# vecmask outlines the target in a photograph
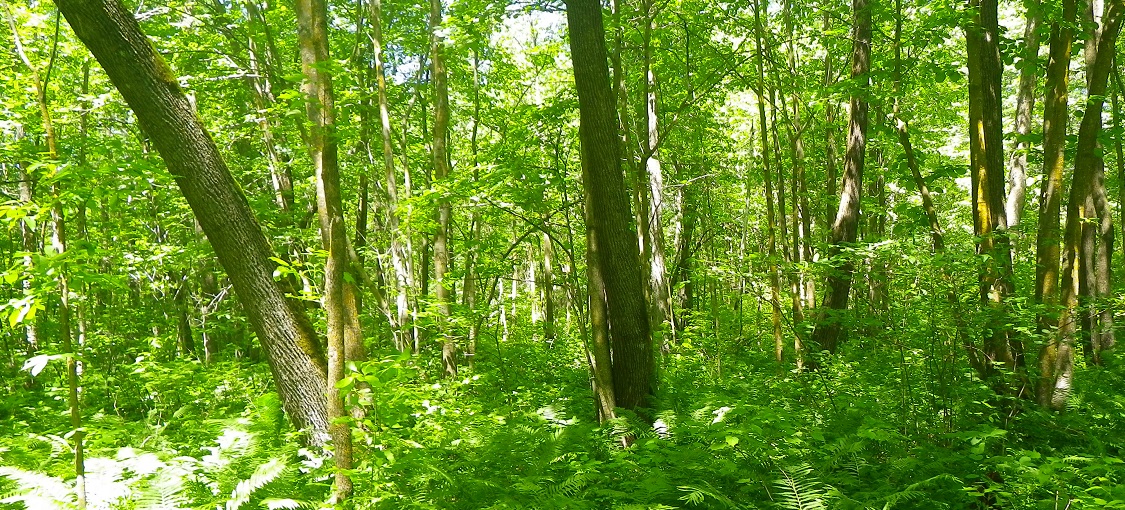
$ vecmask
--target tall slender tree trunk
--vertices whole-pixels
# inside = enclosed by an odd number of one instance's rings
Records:
[[[769,126],[766,115],[765,72],[763,57],[764,46],[763,37],[764,30],[761,19],[762,4],[760,0],[756,0],[754,6],[755,12],[755,40],[757,53],[756,62],[758,74],[758,88],[756,93],[760,132],[761,157],[765,186],[767,238],[767,260],[770,283],[771,322],[774,345],[774,356],[777,362],[782,362],[784,354],[784,342],[781,326],[782,313],[780,304],[781,296],[780,278],[777,259],[777,243],[775,229],[776,224],[773,185],[774,179],[770,160]]]
[[[1063,0],[1061,18],[1052,22],[1050,40],[1049,60],[1046,72],[1046,90],[1044,101],[1043,179],[1039,203],[1039,222],[1036,243],[1036,276],[1035,301],[1045,307],[1037,319],[1040,332],[1048,332],[1058,326],[1056,307],[1059,303],[1059,276],[1061,252],[1060,214],[1062,197],[1063,173],[1065,165],[1064,149],[1069,115],[1068,104],[1070,55],[1073,38],[1073,26],[1076,16],[1076,0]],[[1044,357],[1053,357],[1051,344],[1047,344],[1040,355],[1040,364]]]
[[[1079,305],[1083,235],[1083,224],[1087,218],[1095,218],[1109,207],[1095,208],[1096,187],[1102,185],[1098,176],[1101,160],[1097,137],[1102,128],[1102,113],[1109,74],[1112,69],[1114,48],[1125,10],[1125,5],[1115,1],[1110,3],[1102,20],[1102,28],[1092,44],[1096,44],[1096,54],[1087,70],[1089,86],[1085,111],[1079,128],[1078,141],[1073,178],[1068,201],[1060,292],[1061,308],[1057,333],[1042,350],[1039,361],[1041,374],[1037,397],[1041,405],[1059,410],[1064,407],[1073,384],[1074,347],[1078,321],[1081,315]]]
[[[579,100],[580,125],[579,134],[582,149],[583,183],[588,199],[588,232],[592,231],[596,241],[598,266],[603,280],[611,334],[613,386],[617,405],[625,409],[636,410],[650,407],[655,375],[655,368],[648,315],[638,263],[640,259],[637,244],[629,233],[630,213],[620,158],[620,141],[614,117],[615,105],[608,69],[601,6],[596,0],[568,0],[566,4],[576,88]]]
[[[400,227],[399,196],[394,156],[394,141],[392,133],[383,59],[383,41],[381,17],[381,0],[369,0],[368,4],[375,71],[384,174],[384,187],[388,197],[385,209],[387,230],[390,234],[390,257],[395,279],[395,295],[396,323],[399,329],[394,332],[396,348],[401,352],[409,352],[413,343],[411,323],[411,294],[414,288],[411,258],[407,249],[409,234]]]
[[[909,129],[909,123],[901,116],[902,74],[901,36],[902,31],[903,17],[902,0],[895,0],[896,10],[894,41],[894,96],[893,115],[895,122],[895,130],[913,180],[918,189],[929,226],[933,250],[935,254],[945,252],[944,234],[941,228],[932,196],[919,168],[918,159],[912,144]],[[957,299],[954,294],[952,298]]]
[[[1114,138],[1114,144],[1117,181],[1125,184],[1125,146],[1123,146],[1123,118],[1121,105],[1122,83],[1120,72],[1115,55],[1112,65],[1111,77],[1113,85],[1112,104],[1112,117],[1116,134]],[[1122,236],[1125,240],[1125,185],[1119,184],[1118,189],[1118,210]],[[1125,241],[1121,244],[1125,248]]]
[[[449,178],[451,172],[448,145],[450,108],[444,52],[444,41],[440,31],[443,18],[441,0],[430,0],[431,59],[434,94],[434,119],[433,134],[434,182],[439,184]],[[450,268],[451,256],[448,237],[452,210],[448,196],[444,192],[439,199],[437,212],[438,226],[433,239],[434,259],[434,278],[436,285],[436,299],[440,316],[439,327],[442,338],[442,362],[446,376],[452,377],[457,374],[456,345],[448,320],[451,313],[452,293],[452,282],[448,281],[447,274]]]
[[[467,241],[468,248],[466,257],[462,298],[464,304],[470,315],[470,322],[466,350],[469,366],[473,365],[479,333],[479,329],[476,309],[477,305],[478,283],[479,276],[477,266],[478,253],[477,242],[481,234],[481,222],[478,207],[474,207],[470,216],[469,237]],[[473,105],[472,128],[470,139],[470,147],[472,159],[474,183],[479,181],[480,177],[479,147],[478,138],[481,119],[480,82],[479,70],[480,66],[479,51],[473,50]]]
[[[862,184],[868,124],[868,103],[862,94],[852,94],[850,101],[850,113],[843,179],[839,205],[832,228],[831,244],[827,254],[829,259],[843,259],[833,262],[834,268],[830,271],[822,304],[812,338],[813,348],[834,353],[844,336],[840,315],[846,310],[851,286],[854,263],[844,252],[845,245],[856,242],[859,219]],[[852,0],[853,22],[853,43],[851,76],[862,88],[868,85],[867,74],[870,68],[872,25],[871,11],[867,0]]]
[[[243,194],[231,175],[215,144],[190,106],[171,70],[144,35],[131,11],[116,0],[93,1],[57,0],[57,4],[77,35],[95,56],[137,116],[139,123],[163,158],[227,272],[252,326],[266,351],[283,406],[296,427],[310,430],[310,440],[315,443],[322,441],[328,427],[325,395],[327,364],[316,335],[302,309],[288,301],[281,286],[273,280],[273,253]]]
[[[348,471],[352,468],[351,430],[345,419],[348,415],[338,384],[345,376],[347,330],[358,322],[357,311],[345,288],[349,259],[347,236],[342,203],[338,162],[338,147],[335,123],[335,102],[331,75],[327,68],[330,56],[327,27],[327,3],[323,0],[297,0],[296,8],[300,56],[305,80],[302,88],[306,98],[306,108],[310,123],[310,148],[316,178],[317,206],[323,248],[327,251],[323,303],[327,321],[328,354],[327,407],[336,468],[333,499],[340,504],[351,496],[352,484]]]
[[[79,377],[77,360],[79,355],[73,345],[67,264],[64,262],[60,272],[55,276],[59,291],[58,332],[62,352],[68,354],[66,365],[69,416],[73,433],[74,455],[73,467],[76,478],[76,505],[79,510],[86,509],[86,497],[84,451],[84,433],[79,396]],[[47,146],[47,159],[52,162],[59,162],[58,143],[48,93],[49,84],[58,50],[60,18],[56,13],[52,43],[47,62],[41,68],[32,63],[25,50],[10,7],[5,6],[16,52],[31,75]],[[61,197],[61,185],[56,183],[50,188],[53,201],[51,216],[53,229],[51,243],[56,256],[62,257],[67,250],[65,212]],[[30,346],[37,340],[38,332],[30,323],[26,329]],[[31,200],[30,191],[24,197],[24,189],[30,190],[31,182],[20,182],[21,199]],[[21,164],[21,181],[30,181],[30,176]],[[27,224],[20,222],[24,235],[31,230]]]
[[[1015,227],[1021,221],[1026,200],[1027,166],[1027,154],[1030,148],[1029,136],[1031,131],[1032,117],[1035,102],[1036,82],[1036,73],[1038,69],[1039,39],[1038,28],[1041,17],[1039,0],[1025,0],[1025,15],[1024,48],[1021,65],[1016,108],[1015,125],[1017,140],[1011,155],[1010,170],[1008,178],[1008,192],[1005,205],[1008,227]]]
[[[290,166],[281,159],[278,149],[275,121],[270,111],[275,102],[272,79],[274,74],[270,64],[276,60],[276,56],[269,54],[273,46],[268,44],[263,49],[254,34],[260,31],[268,36],[270,29],[255,0],[245,1],[248,24],[251,34],[247,39],[248,59],[251,75],[247,78],[249,85],[259,127],[262,132],[272,184],[277,205],[285,213],[292,212],[294,205],[293,177]]]
[[[1000,386],[1004,382],[992,379],[998,375],[994,364],[1001,364],[1012,372],[1022,365],[1022,346],[1012,335],[1006,319],[1007,298],[1013,293],[1011,255],[1004,204],[1003,129],[1002,123],[1001,78],[1002,71],[998,42],[997,0],[970,0],[970,6],[976,11],[966,33],[969,77],[969,103],[971,174],[975,233],[979,239],[977,250],[983,261],[980,270],[980,299],[988,315],[982,353],[985,361],[978,366],[983,369],[982,378]]]
[[[595,402],[595,409],[599,423],[603,423],[614,418],[616,404],[614,377],[612,366],[612,341],[610,337],[608,311],[606,301],[605,286],[602,274],[596,231],[590,230],[589,226],[595,224],[591,214],[591,200],[590,193],[587,189],[584,194],[586,199],[584,208],[587,227],[587,271],[588,310],[590,326],[589,362],[591,366],[593,391]]]
[[[656,89],[656,75],[652,67],[653,61],[652,33],[655,28],[657,9],[652,0],[644,0],[645,24],[643,35],[644,56],[643,61],[645,78],[643,82],[643,93],[645,101],[645,126],[643,152],[640,167],[645,178],[638,182],[638,188],[645,188],[647,209],[639,212],[647,216],[647,220],[640,223],[645,227],[643,256],[648,266],[648,294],[650,301],[649,313],[654,341],[663,347],[667,346],[662,334],[663,327],[671,312],[670,296],[667,282],[662,215],[664,207],[664,180],[661,162],[656,153],[659,142],[658,101]]]

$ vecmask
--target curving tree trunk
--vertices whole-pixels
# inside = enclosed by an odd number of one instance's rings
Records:
[[[854,243],[857,239],[862,183],[868,125],[868,102],[861,94],[853,94],[850,100],[850,114],[844,171],[839,206],[832,228],[831,243],[827,254],[829,258],[844,257],[829,274],[824,298],[812,337],[813,348],[835,352],[842,338],[842,326],[839,314],[846,310],[851,286],[854,263],[843,253],[845,245]],[[868,0],[853,0],[854,30],[851,77],[862,87],[866,87],[868,80],[866,76],[870,68],[872,21]]]

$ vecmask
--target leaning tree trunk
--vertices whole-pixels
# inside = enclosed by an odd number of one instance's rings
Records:
[[[859,93],[852,95],[850,102],[850,114],[844,172],[839,207],[832,227],[831,244],[828,251],[828,259],[843,257],[829,275],[823,302],[812,337],[812,344],[815,348],[835,352],[841,339],[842,329],[840,314],[847,308],[854,264],[844,252],[845,245],[856,242],[859,218],[861,191],[868,123],[868,101]],[[872,30],[872,20],[868,0],[853,0],[854,36],[851,76],[861,82],[860,87],[866,87],[870,61]]]
[[[576,88],[579,100],[581,156],[589,209],[588,218],[597,242],[597,259],[603,280],[611,334],[613,383],[616,403],[621,408],[636,410],[650,405],[655,373],[652,342],[649,333],[649,320],[638,263],[640,262],[638,247],[631,234],[629,200],[625,189],[620,157],[620,142],[616,126],[614,97],[610,85],[601,6],[596,0],[568,0],[566,4]]]
[[[95,56],[136,115],[141,126],[166,163],[227,273],[249,319],[265,350],[284,407],[297,428],[309,429],[311,442],[318,443],[327,435],[328,424],[325,395],[327,363],[314,330],[301,309],[288,301],[282,288],[273,278],[275,264],[270,260],[274,254],[249,205],[222,158],[214,142],[191,107],[172,71],[144,35],[131,11],[118,0],[57,0],[57,5],[78,36]]]

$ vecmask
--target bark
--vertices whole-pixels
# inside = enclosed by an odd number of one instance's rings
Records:
[[[430,0],[431,61],[434,92],[434,122],[433,133],[434,183],[439,183],[449,178],[451,170],[447,143],[448,139],[450,111],[444,53],[444,42],[440,32],[443,17],[441,0]],[[433,239],[434,254],[433,259],[440,332],[442,336],[442,362],[445,374],[450,377],[457,376],[456,354],[456,345],[447,319],[451,316],[452,286],[446,275],[450,268],[451,256],[448,240],[451,216],[451,206],[448,196],[443,192],[439,199],[437,212],[438,226]]]
[[[1035,100],[1036,74],[1038,67],[1039,42],[1038,27],[1041,18],[1039,0],[1025,0],[1026,20],[1024,35],[1024,44],[1018,89],[1015,123],[1017,142],[1011,157],[1011,170],[1008,177],[1008,191],[1005,207],[1008,226],[1013,228],[1020,223],[1026,199],[1027,155],[1030,145],[1028,138],[1030,134]]]
[[[549,344],[553,344],[556,335],[555,324],[554,275],[553,261],[554,255],[552,241],[549,234],[543,233],[541,241],[541,250],[542,254],[541,265],[541,288],[543,304],[544,338]]]
[[[860,94],[853,94],[850,100],[850,113],[843,179],[839,205],[832,228],[831,242],[827,255],[836,265],[828,275],[824,297],[812,338],[812,348],[835,353],[844,336],[840,315],[846,310],[850,291],[854,263],[844,250],[847,245],[855,243],[857,237],[868,122],[868,101]],[[852,0],[852,8],[854,17],[851,77],[862,88],[866,88],[869,80],[867,76],[870,66],[872,27],[871,11],[867,0]]]
[[[314,331],[301,309],[287,301],[284,291],[273,279],[273,252],[239,187],[232,177],[215,144],[190,106],[171,70],[144,35],[132,13],[118,1],[57,0],[57,4],[77,35],[95,56],[136,115],[141,126],[166,163],[226,271],[250,321],[267,354],[276,385],[286,411],[296,426],[311,431],[310,440],[315,443],[322,441],[328,425],[324,393],[327,364]]]
[[[372,34],[373,54],[382,147],[382,157],[384,173],[384,186],[387,197],[385,212],[387,229],[390,235],[390,256],[395,278],[395,294],[396,322],[398,329],[395,333],[395,346],[401,353],[411,350],[413,342],[411,331],[412,300],[411,296],[414,286],[412,262],[407,248],[409,233],[400,228],[399,197],[394,155],[394,141],[391,127],[383,58],[383,42],[381,16],[381,0],[369,0],[368,7]]]
[[[1076,16],[1076,0],[1063,0],[1062,17],[1052,23],[1050,39],[1050,53],[1046,76],[1046,92],[1044,97],[1043,152],[1044,164],[1042,185],[1039,203],[1039,222],[1036,243],[1036,276],[1035,301],[1042,306],[1037,321],[1040,332],[1047,332],[1058,326],[1055,308],[1059,303],[1058,287],[1061,252],[1060,216],[1065,158],[1064,152],[1069,114],[1068,106],[1069,70],[1073,37],[1073,26]]]
[[[987,319],[982,350],[983,360],[978,366],[982,370],[981,377],[992,382],[999,390],[1003,382],[997,379],[996,365],[1000,364],[1011,372],[1022,365],[1022,346],[1012,337],[1006,318],[1006,300],[1014,291],[1011,279],[1011,256],[1004,205],[1003,128],[1002,123],[1001,78],[1002,72],[998,42],[997,0],[970,0],[970,6],[976,11],[966,32],[969,78],[969,103],[971,172],[975,236],[979,238],[976,252],[983,257],[979,281],[980,301],[986,307]]]
[[[191,292],[187,282],[187,275],[180,275],[179,284],[175,287],[173,303],[177,316],[177,342],[181,355],[187,357],[194,357],[198,359],[190,318],[190,308],[189,304]]]
[[[588,306],[591,341],[588,347],[596,414],[599,424],[615,418],[616,397],[614,391],[614,374],[612,368],[612,350],[606,301],[605,287],[600,266],[600,259],[596,234],[588,228],[587,237],[587,276]],[[585,212],[587,226],[592,225],[589,191],[586,191]]]
[[[259,9],[255,0],[251,0],[244,3],[246,9],[248,25],[251,33],[247,40],[248,58],[251,76],[247,78],[249,84],[258,124],[262,134],[267,156],[267,161],[276,202],[281,211],[288,213],[292,211],[294,206],[293,176],[290,166],[281,159],[278,149],[279,144],[276,135],[276,122],[269,112],[276,102],[273,87],[274,74],[271,64],[278,58],[271,53],[275,50],[271,44],[266,44],[264,49],[253,35],[261,29],[268,41],[272,39],[269,33],[270,29]]]
[[[653,59],[652,33],[654,29],[657,10],[652,0],[645,0],[644,5],[646,20],[643,37],[644,55],[644,70],[643,93],[645,100],[645,114],[644,145],[640,168],[644,177],[637,186],[641,193],[646,193],[647,210],[639,211],[641,215],[647,215],[646,221],[640,222],[644,227],[644,258],[648,266],[648,294],[650,301],[649,312],[654,343],[666,347],[661,331],[671,312],[670,296],[667,283],[662,214],[663,210],[664,183],[662,165],[656,153],[660,140],[657,109],[656,76],[652,67]]]
[[[679,186],[680,200],[680,215],[679,242],[677,248],[676,266],[673,281],[673,288],[678,289],[678,299],[681,318],[677,320],[677,328],[682,331],[687,324],[683,317],[689,311],[694,309],[694,288],[692,276],[693,262],[693,250],[695,239],[695,230],[698,217],[696,192],[691,184]]]
[[[835,134],[836,112],[834,104],[829,103],[825,105],[825,166],[826,172],[824,209],[822,219],[822,231],[826,233],[826,240],[831,241],[832,226],[835,218],[834,203],[833,199],[838,195],[838,176]],[[826,53],[824,60],[824,77],[823,86],[827,88],[836,83],[833,74],[831,57]],[[831,28],[831,18],[830,14],[826,9],[823,20],[823,29],[826,34]]]
[[[616,129],[614,97],[610,85],[601,8],[597,0],[568,0],[566,4],[576,88],[579,100],[581,153],[584,188],[587,192],[590,226],[596,240],[598,261],[604,285],[611,334],[613,385],[617,406],[635,411],[650,406],[655,374],[648,315],[638,263],[640,259],[637,244],[630,234],[630,210],[621,167],[619,136]]]
[[[934,203],[931,194],[919,168],[918,159],[913,147],[909,129],[909,123],[901,116],[902,76],[901,37],[903,17],[902,0],[896,0],[896,16],[894,38],[894,98],[893,115],[895,123],[895,130],[913,180],[919,192],[930,230],[933,250],[935,254],[944,252],[944,234],[941,228]],[[956,296],[952,294],[951,299],[956,300]]]
[[[84,458],[84,440],[85,432],[82,425],[81,404],[79,397],[78,353],[73,346],[67,263],[63,262],[61,269],[55,276],[59,292],[58,333],[63,353],[67,354],[66,369],[68,391],[67,398],[70,421],[73,433],[76,507],[80,510],[85,510],[87,501]],[[58,142],[48,96],[48,88],[58,48],[60,19],[56,16],[52,45],[47,63],[41,68],[33,64],[25,51],[12,13],[8,10],[7,15],[16,52],[32,76],[34,89],[46,140],[48,160],[55,162],[59,160]],[[57,257],[64,257],[67,248],[65,213],[61,199],[61,184],[54,184],[51,189],[54,204],[51,210],[52,228],[52,247]],[[34,326],[29,325],[27,330],[29,345],[38,334]],[[21,182],[21,200],[24,187],[30,188],[30,183]],[[21,164],[21,178],[29,177]],[[25,231],[30,231],[27,225],[20,224]],[[29,192],[26,200],[31,199]]]
[[[327,23],[327,5],[325,0],[297,0],[296,7],[298,41],[304,79],[302,86],[309,120],[309,149],[314,168],[317,193],[317,211],[323,249],[327,252],[322,303],[326,314],[328,355],[327,409],[336,470],[332,497],[338,504],[349,498],[352,491],[352,482],[348,473],[352,467],[351,430],[345,419],[348,415],[338,384],[345,376],[347,335],[357,336],[358,322],[354,285],[345,281],[349,263],[346,228],[341,197],[337,138],[335,124],[335,102],[330,65]]]
[[[1096,188],[1102,185],[1098,175],[1102,160],[1097,144],[1097,137],[1102,128],[1102,113],[1108,79],[1112,66],[1114,49],[1125,8],[1120,2],[1111,2],[1102,20],[1102,29],[1093,43],[1097,48],[1091,65],[1087,70],[1089,86],[1085,111],[1079,128],[1077,152],[1075,158],[1073,179],[1068,200],[1060,292],[1062,308],[1056,333],[1042,350],[1039,359],[1041,374],[1037,395],[1040,405],[1058,410],[1064,408],[1073,384],[1074,348],[1077,322],[1080,318],[1079,301],[1083,223],[1089,218],[1097,218],[1099,211],[1094,207],[1098,193]]]
[[[477,264],[479,253],[478,243],[481,233],[481,220],[478,206],[473,208],[470,218],[469,237],[467,241],[468,248],[466,257],[462,298],[464,304],[470,315],[470,321],[467,350],[466,354],[471,368],[473,365],[479,333],[479,324],[477,308],[478,281],[480,277],[478,273]],[[473,106],[472,129],[470,139],[470,149],[472,157],[474,184],[479,181],[480,175],[479,148],[478,138],[481,112],[480,93],[480,78],[479,74],[480,62],[479,53],[474,49],[473,56]],[[548,341],[553,340],[553,329],[550,334]],[[549,243],[544,249],[550,249]]]
[[[758,0],[755,4],[755,39],[756,43],[758,76],[757,105],[759,120],[762,164],[765,187],[767,235],[767,260],[770,282],[771,320],[775,358],[778,363],[783,362],[784,348],[784,341],[781,328],[782,311],[781,306],[780,276],[777,261],[777,243],[775,229],[776,222],[773,183],[770,154],[769,131],[766,114],[765,81],[765,72],[763,58],[763,28],[761,20],[762,3]]]

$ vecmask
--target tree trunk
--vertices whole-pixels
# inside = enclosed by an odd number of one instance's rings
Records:
[[[1013,293],[1011,255],[1004,204],[1003,136],[1001,90],[1001,68],[998,41],[997,0],[970,0],[970,6],[978,9],[966,31],[969,80],[970,157],[975,235],[979,238],[976,252],[983,257],[983,265],[980,269],[980,301],[986,306],[987,322],[982,352],[985,361],[978,366],[983,369],[982,378],[989,381],[998,375],[994,364],[1001,364],[1011,371],[1022,365],[1022,346],[1013,338],[1005,317],[1007,297]]]
[[[447,143],[449,134],[449,120],[450,114],[447,79],[444,55],[444,42],[441,33],[442,16],[442,0],[430,0],[431,61],[434,92],[434,120],[433,135],[434,181],[435,185],[449,178],[451,170]],[[442,362],[446,376],[453,377],[457,375],[456,346],[448,319],[451,314],[452,282],[448,281],[447,274],[450,268],[451,256],[448,239],[451,216],[451,204],[444,190],[439,198],[437,214],[438,224],[433,243],[434,255],[433,262],[439,318],[439,327],[442,338]]]
[[[1037,319],[1039,331],[1046,333],[1058,326],[1055,307],[1059,304],[1060,236],[1060,216],[1062,193],[1062,183],[1065,160],[1064,150],[1069,114],[1068,106],[1069,74],[1073,36],[1073,25],[1076,15],[1076,0],[1063,0],[1062,17],[1052,23],[1050,39],[1050,55],[1046,75],[1046,91],[1044,99],[1044,132],[1043,155],[1044,160],[1043,179],[1039,204],[1039,222],[1036,243],[1036,275],[1035,302],[1044,306]],[[1050,356],[1049,344],[1040,355],[1041,363],[1044,355]]]
[[[773,184],[774,180],[771,167],[769,135],[769,126],[766,115],[765,72],[762,54],[764,50],[763,36],[764,30],[761,19],[761,11],[763,7],[759,0],[754,3],[755,13],[755,39],[757,54],[758,88],[756,96],[760,130],[761,158],[765,187],[767,243],[767,260],[770,283],[771,320],[775,360],[779,363],[783,361],[784,349],[784,341],[781,328],[782,311],[780,302],[781,298],[780,279],[777,258],[777,243],[775,229],[776,222]],[[749,190],[749,183],[747,179],[747,190]]]
[[[85,431],[82,424],[81,403],[79,396],[78,354],[73,345],[67,264],[64,262],[59,273],[55,276],[59,292],[58,331],[62,352],[68,355],[66,359],[66,371],[68,391],[67,400],[74,447],[73,469],[76,477],[75,488],[77,510],[85,510],[87,501],[84,458],[84,441]],[[33,83],[47,146],[47,158],[54,163],[59,160],[58,142],[48,96],[48,87],[58,48],[58,29],[60,20],[56,17],[54,34],[48,63],[43,70],[33,64],[25,52],[14,18],[9,11],[8,17],[16,52],[33,77]],[[67,246],[65,212],[61,198],[61,186],[55,183],[51,188],[54,205],[51,209],[52,228],[52,247],[57,257],[65,257]],[[29,324],[27,331],[29,342],[39,334],[34,326]],[[26,198],[30,204],[30,182],[20,182],[22,200],[25,186],[28,190]],[[21,165],[21,180],[30,177]],[[31,229],[21,223],[21,227],[27,232]]]
[[[1102,112],[1108,79],[1112,66],[1114,49],[1125,8],[1118,2],[1111,2],[1103,18],[1102,29],[1096,39],[1088,44],[1097,44],[1097,50],[1091,66],[1087,69],[1089,86],[1085,111],[1079,129],[1073,180],[1068,201],[1061,286],[1061,311],[1056,335],[1042,349],[1039,360],[1041,375],[1036,395],[1040,404],[1058,410],[1064,408],[1073,384],[1074,347],[1077,322],[1080,316],[1079,303],[1083,224],[1087,218],[1095,218],[1099,213],[1093,206],[1098,193],[1095,188],[1100,185],[1097,172],[1101,162],[1101,156],[1097,146],[1097,137],[1102,128]]]
[[[615,104],[609,78],[601,6],[596,0],[568,0],[566,4],[576,88],[579,100],[581,156],[583,168],[583,184],[588,196],[590,226],[596,239],[599,268],[603,279],[612,341],[612,367],[615,398],[619,407],[636,411],[650,406],[655,374],[648,315],[638,263],[640,259],[637,244],[630,234],[630,211],[621,165],[618,134],[614,117]]]
[[[352,484],[348,471],[352,468],[351,430],[345,419],[348,415],[338,383],[345,378],[346,338],[349,328],[359,328],[354,299],[354,283],[352,293],[345,289],[349,257],[340,186],[334,95],[331,74],[327,69],[330,59],[327,28],[327,3],[323,0],[297,0],[296,7],[299,49],[305,81],[302,85],[310,124],[309,148],[314,168],[317,192],[317,208],[323,249],[327,252],[323,301],[327,324],[328,352],[327,409],[336,470],[332,498],[340,504],[351,496]]]
[[[243,194],[231,175],[215,144],[190,106],[171,70],[144,35],[131,11],[118,1],[58,0],[57,4],[77,35],[96,57],[137,116],[139,123],[161,155],[196,216],[228,275],[253,327],[265,349],[283,405],[296,426],[310,431],[310,441],[320,443],[329,428],[324,393],[327,364],[315,333],[302,309],[290,303],[280,285],[273,280],[274,263],[269,260],[274,255]]]
[[[1031,131],[1032,113],[1034,109],[1036,82],[1036,73],[1038,69],[1039,40],[1038,27],[1041,18],[1039,0],[1025,0],[1026,22],[1024,33],[1024,44],[1017,100],[1015,124],[1017,141],[1011,157],[1011,169],[1008,179],[1009,189],[1005,205],[1008,227],[1014,227],[1020,223],[1026,198],[1027,164],[1027,156],[1030,146],[1028,138]]]
[[[612,350],[606,301],[605,286],[600,266],[600,258],[596,233],[588,226],[595,224],[591,214],[591,200],[589,191],[585,191],[585,213],[587,226],[587,272],[588,309],[590,324],[589,362],[591,367],[596,416],[600,424],[615,418],[616,397],[614,391],[614,375],[612,367]]]
[[[854,264],[850,257],[844,253],[845,246],[856,242],[859,218],[862,182],[868,124],[868,103],[861,94],[853,94],[850,100],[850,113],[843,180],[839,206],[832,228],[831,243],[827,255],[833,262],[834,267],[829,274],[824,298],[812,337],[812,347],[834,353],[842,339],[842,325],[840,316],[847,308]],[[854,17],[852,62],[851,77],[859,81],[860,87],[866,87],[868,83],[867,73],[870,68],[872,25],[871,11],[867,0],[852,0],[852,8]]]

